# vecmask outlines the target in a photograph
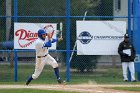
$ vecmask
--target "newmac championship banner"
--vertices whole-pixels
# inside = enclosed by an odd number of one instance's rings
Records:
[[[14,23],[14,49],[35,49],[35,42],[38,37],[38,30],[42,28],[45,28],[46,30],[50,30],[54,31],[54,33],[53,37],[56,38],[57,24],[55,23]],[[50,49],[56,49],[56,43],[54,43]]]
[[[123,37],[126,32],[126,22],[122,21],[78,21],[76,22],[77,28],[77,55],[118,55],[118,49],[117,51],[120,42],[123,41]]]

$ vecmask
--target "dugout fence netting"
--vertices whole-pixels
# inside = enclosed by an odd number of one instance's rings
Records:
[[[1,0],[0,13],[0,33],[1,31],[0,38],[0,82],[14,82],[12,81],[25,82],[29,75],[30,75],[34,72],[35,60],[35,50],[16,50],[17,55],[15,55],[15,51],[13,46],[14,40],[14,22],[27,23],[58,23],[57,30],[61,29],[59,23],[62,22],[63,24],[63,41],[57,44],[57,50],[50,51],[50,54],[56,59],[60,66],[60,71],[63,79],[67,81],[71,81],[77,83],[81,82],[88,83],[100,83],[104,81],[111,83],[114,78],[114,83],[121,82],[122,76],[120,59],[118,55],[116,56],[108,55],[102,56],[104,55],[80,55],[82,56],[77,55],[77,48],[74,49],[75,43],[77,41],[76,32],[76,20],[89,21],[126,21],[127,25],[131,26],[129,21],[134,19],[128,15],[128,7],[131,7],[131,2],[129,5],[128,0],[122,1],[120,0],[60,0],[58,3],[58,0],[44,0],[36,0],[38,1],[30,0],[11,0],[12,2],[6,7],[6,0]],[[55,77],[53,71],[53,70],[50,66],[45,66],[44,70],[39,78],[33,83],[52,83],[50,82],[57,83],[54,81]],[[15,69],[15,61],[17,57],[17,69]],[[7,13],[7,9],[11,9],[11,11]]]

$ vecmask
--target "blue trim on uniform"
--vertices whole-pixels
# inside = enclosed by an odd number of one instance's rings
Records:
[[[30,76],[27,81],[26,84],[26,85],[30,85],[28,84],[33,80],[32,76]]]
[[[50,40],[44,44],[44,47],[51,47],[52,45],[51,40]]]
[[[58,42],[58,39],[52,39],[51,43],[52,42],[53,43]]]
[[[28,80],[29,81],[33,80],[32,76],[30,76]]]
[[[60,79],[59,70],[58,68],[54,68],[54,70],[57,80]]]

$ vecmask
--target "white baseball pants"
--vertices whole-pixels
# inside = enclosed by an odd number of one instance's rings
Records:
[[[58,64],[54,58],[48,54],[46,57],[37,58],[36,56],[36,62],[34,74],[32,76],[33,79],[39,78],[38,77],[41,73],[45,65],[46,64],[50,65],[54,68],[57,68],[58,66]]]
[[[127,69],[129,68],[131,76],[131,81],[135,80],[135,71],[134,62],[122,62],[122,64],[123,76],[124,80],[128,80],[127,73],[128,70]]]

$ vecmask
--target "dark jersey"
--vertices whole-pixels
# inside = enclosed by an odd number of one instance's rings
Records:
[[[121,58],[121,62],[130,62],[134,61],[135,55],[135,50],[133,45],[129,42],[124,42],[124,41],[120,43],[118,49],[118,53],[119,53]],[[130,49],[131,55],[129,55],[123,52],[124,50],[128,50],[126,49]]]

